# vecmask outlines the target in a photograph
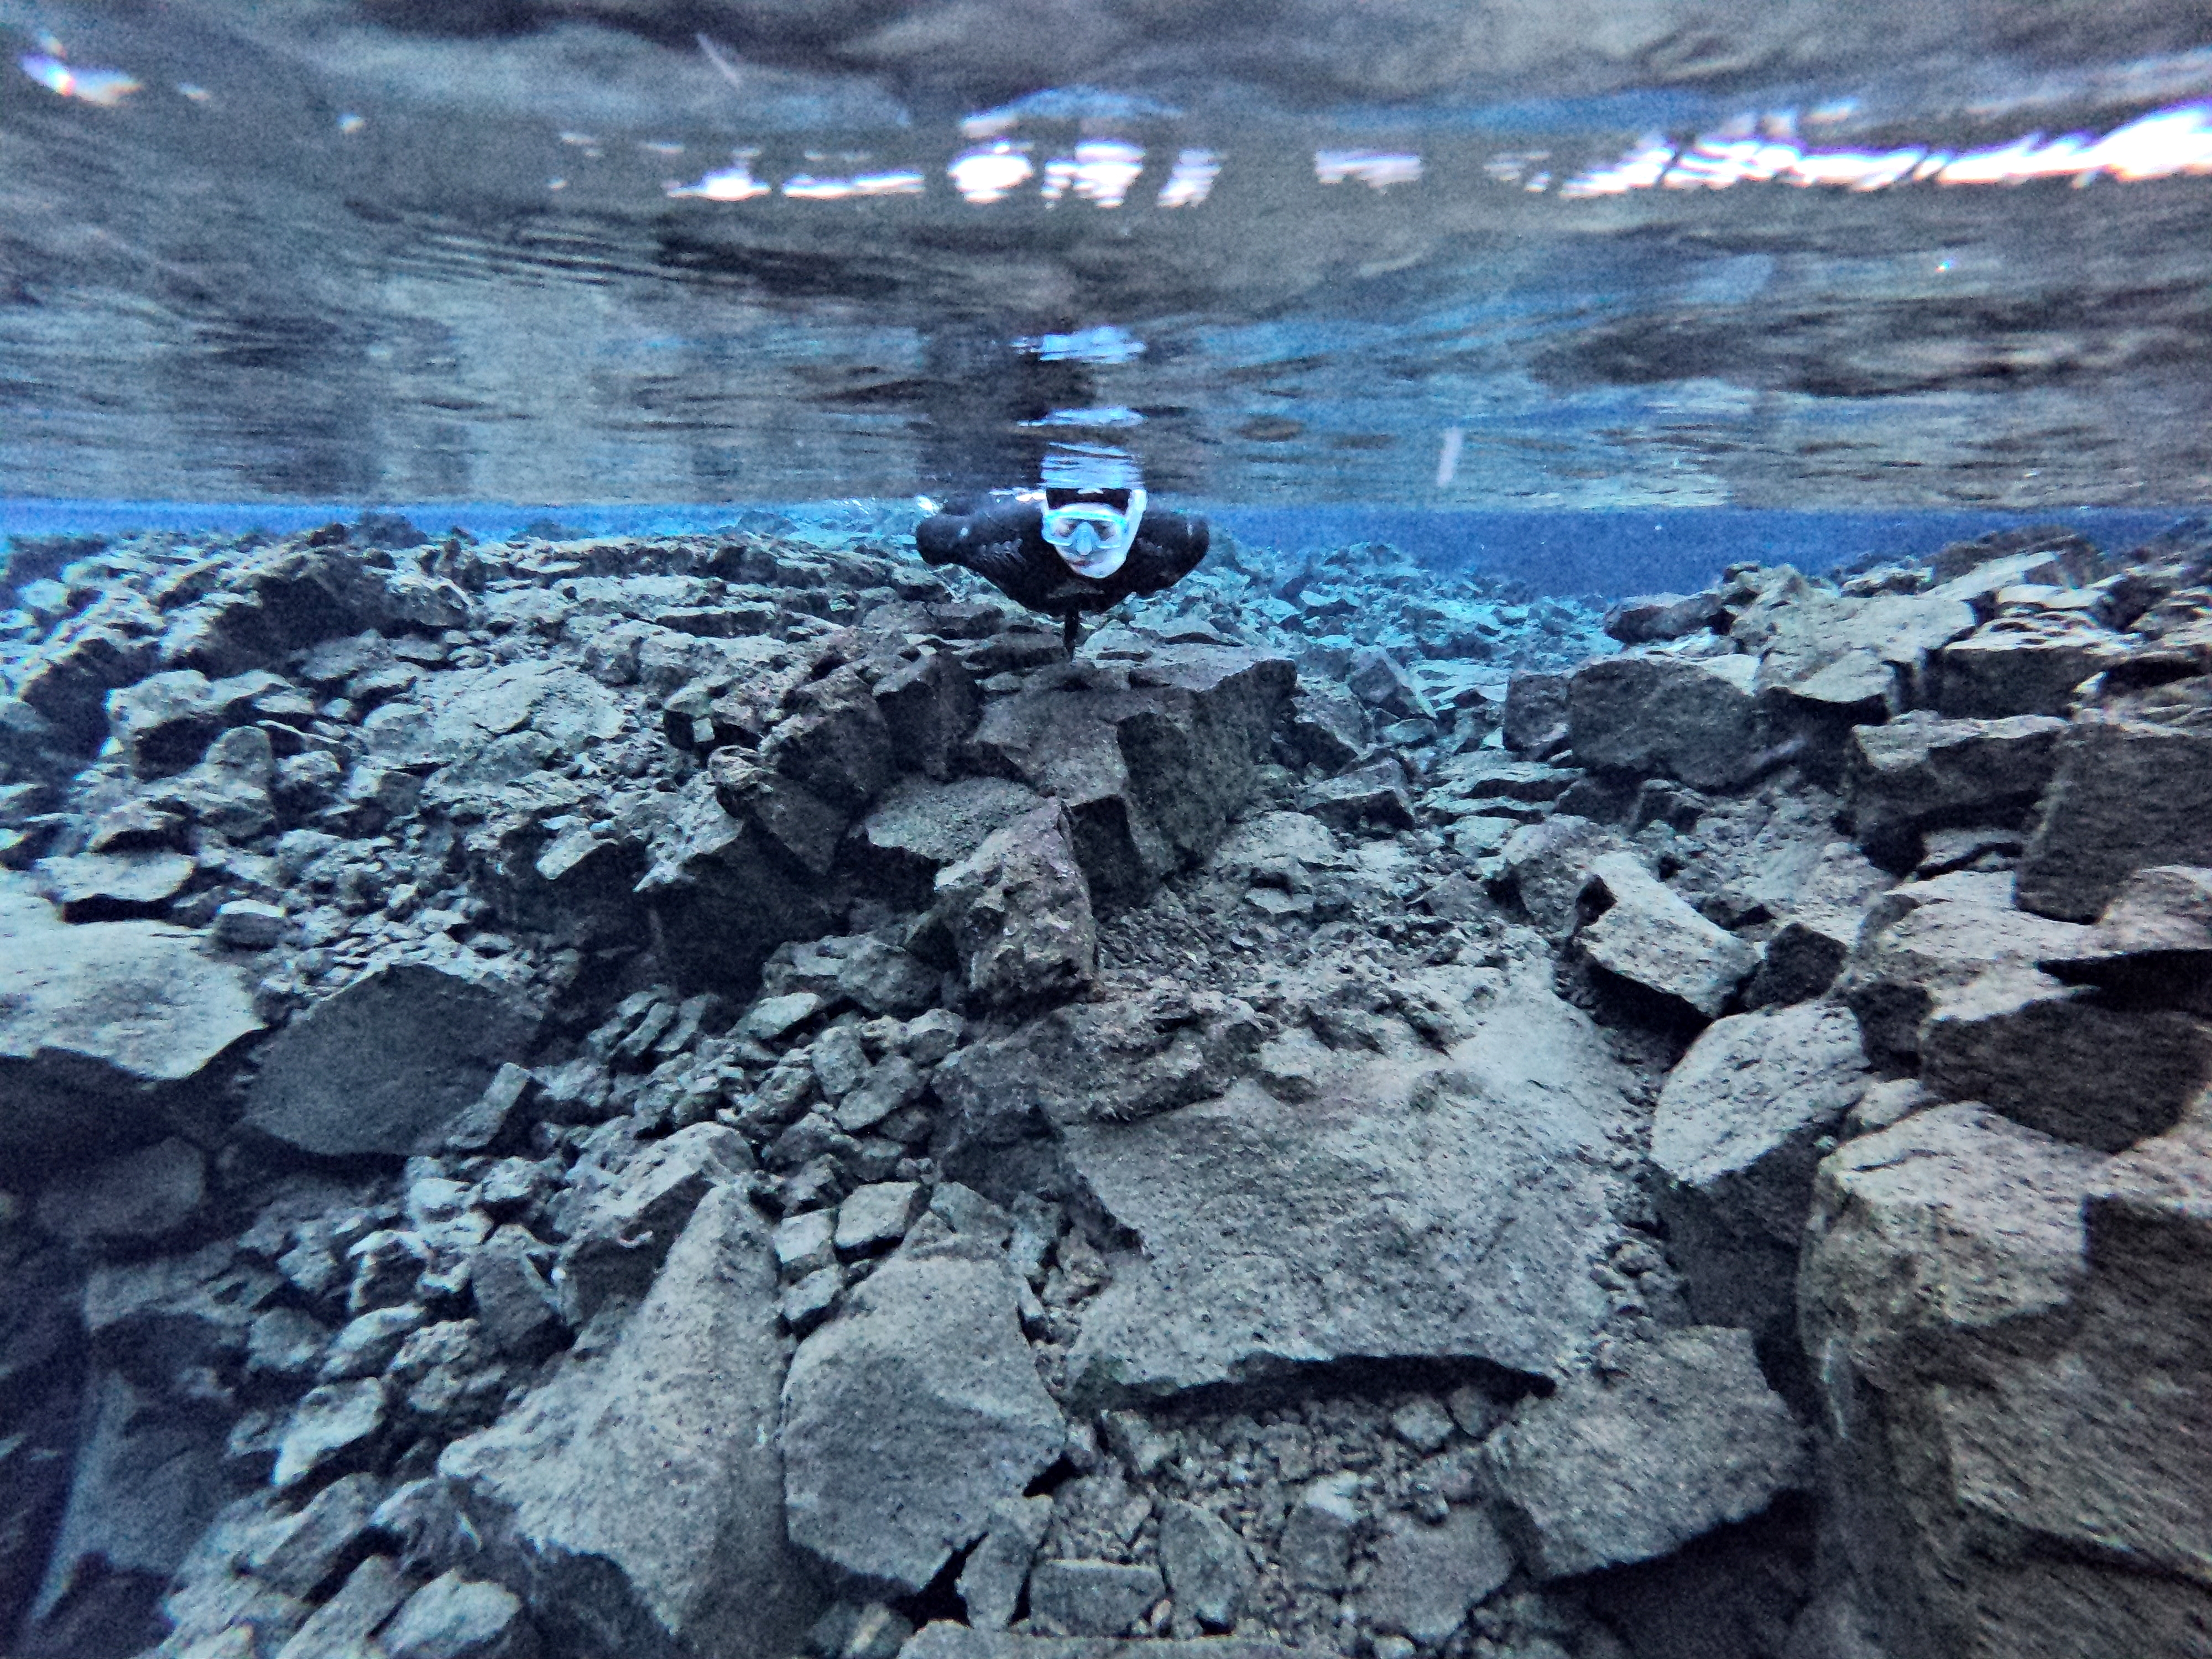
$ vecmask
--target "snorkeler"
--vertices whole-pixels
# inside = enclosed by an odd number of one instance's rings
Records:
[[[1209,531],[1206,520],[1174,513],[1147,511],[1144,488],[1058,488],[1049,483],[1040,491],[953,502],[921,523],[915,536],[922,559],[933,566],[955,562],[984,577],[1019,605],[1061,618],[1064,643],[1072,656],[1079,635],[1081,613],[1103,611],[1131,595],[1148,595],[1165,590],[1196,567],[1208,550]]]

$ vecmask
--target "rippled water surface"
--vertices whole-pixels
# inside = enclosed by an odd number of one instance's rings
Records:
[[[1004,26],[1029,60],[963,37],[894,52],[775,29],[762,7],[701,8],[647,30],[461,8],[438,30],[405,5],[68,9],[7,3],[0,26],[0,494],[19,498],[684,502],[886,496],[1031,481],[1047,451],[1127,453],[1158,493],[1260,507],[1345,501],[1446,508],[2174,507],[2212,497],[2212,58],[2184,24],[1938,64],[1778,49],[1742,64],[1643,51],[1601,76],[1564,46],[1521,70],[1378,98],[1425,51],[1419,28],[1314,55],[1315,21],[1283,22],[1277,76],[1253,27],[1175,52],[1068,41],[1064,68],[1127,72],[1054,88],[1050,31],[1024,12]]]

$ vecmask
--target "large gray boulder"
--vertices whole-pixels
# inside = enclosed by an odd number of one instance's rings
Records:
[[[1016,1198],[1030,1171],[1012,1152],[1020,1143],[1047,1139],[1059,1126],[1148,1117],[1220,1094],[1247,1066],[1261,1042],[1261,1024],[1249,1004],[1216,993],[1164,988],[1133,997],[1068,1005],[1026,1023],[1004,1036],[969,1044],[944,1060],[932,1074],[932,1087],[949,1111],[936,1148],[945,1171],[1006,1203]]]
[[[1581,926],[1574,937],[1578,950],[1595,965],[1709,1019],[1717,1017],[1759,962],[1759,951],[1708,920],[1651,875],[1635,855],[1625,852],[1603,854],[1590,863],[1580,903],[1583,912],[1603,906],[1595,918]]]
[[[1202,860],[1219,840],[1229,820],[1249,796],[1258,764],[1268,756],[1272,727],[1295,685],[1296,670],[1283,658],[1206,647],[1171,647],[1129,666],[1125,690],[1102,670],[1034,687],[988,705],[968,746],[975,768],[1011,778],[1065,802],[1073,823],[1078,855],[1097,902],[1121,902],[1141,899],[1163,876]]]
[[[780,943],[837,932],[836,916],[812,871],[750,817],[732,817],[717,798],[714,778],[702,775],[684,786],[653,831],[648,870],[635,889],[658,921],[669,957],[684,982],[749,989],[762,964]],[[833,835],[843,832],[841,817],[833,826]]]
[[[1875,902],[1862,922],[1858,942],[1836,987],[1860,1021],[1868,1058],[1880,1068],[1908,1069],[1917,1061],[1921,1027],[1941,997],[1962,988],[1992,967],[2023,966],[2074,950],[2088,929],[2010,908],[2011,879],[2003,874],[1963,872],[1895,887]]]
[[[2033,810],[2052,775],[2058,737],[2067,729],[2065,721],[2040,714],[1993,720],[1944,719],[1917,711],[1884,725],[1854,727],[1847,747],[1844,787],[1856,837],[1895,865],[1917,854],[1918,831],[1945,825],[2004,826],[2018,823]]]
[[[400,961],[374,970],[301,1015],[269,1045],[248,1095],[246,1122],[295,1148],[323,1156],[403,1155],[434,1146],[462,1111],[479,1100],[501,1064],[520,1058],[537,1033],[538,1016],[512,992],[428,963]]]
[[[222,1433],[217,1425],[169,1407],[159,1397],[110,1372],[94,1377],[88,1397],[85,1433],[78,1449],[67,1500],[27,1626],[34,1643],[43,1626],[69,1617],[72,1603],[90,1595],[98,1599],[96,1641],[133,1642],[163,1589],[229,1493],[222,1476]]]
[[[2129,660],[2139,643],[2075,614],[2062,613],[2001,617],[1943,649],[1937,678],[1936,706],[1947,715],[1990,719],[2029,714],[2063,715],[2069,711],[2075,688],[2091,677]]]
[[[1794,1322],[1796,1260],[1816,1165],[1869,1081],[1856,1021],[1848,1010],[1826,1002],[1724,1018],[1707,1029],[1665,1080],[1651,1131],[1650,1160],[1663,1178],[1657,1195],[1674,1260],[1686,1275],[1692,1312],[1701,1322],[1747,1327],[1760,1336],[1787,1333]]]
[[[755,1167],[750,1148],[738,1133],[719,1123],[694,1124],[647,1147],[605,1185],[585,1193],[560,1216],[568,1237],[559,1254],[557,1278],[563,1305],[571,1323],[580,1326],[611,1301],[642,1299],[697,1206],[715,1188],[739,1181]]]
[[[1940,1000],[1921,1032],[1922,1083],[1939,1098],[1979,1101],[2042,1133],[2111,1153],[2172,1127],[2212,1077],[2212,1020],[2178,1010],[2116,1006],[2093,988],[2068,986],[2031,968],[1996,969]]]
[[[1024,785],[1005,778],[982,777],[939,781],[911,777],[890,787],[860,822],[854,835],[854,853],[871,874],[885,884],[896,899],[917,908],[927,902],[938,872],[969,857],[992,833],[1038,806],[1041,797]]]
[[[1569,689],[1570,739],[1577,762],[1588,768],[1671,778],[1702,789],[1728,788],[1745,780],[1762,742],[1758,702],[1753,689],[1758,660],[1745,654],[1697,659],[1628,654],[1592,660],[1576,670]]]
[[[783,1394],[784,1508],[792,1539],[844,1571],[918,1593],[953,1555],[984,1534],[994,1503],[1017,1497],[1060,1455],[1066,1426],[1040,1379],[1018,1323],[1018,1282],[997,1251],[967,1254],[956,1243],[941,1253],[894,1256],[849,1294],[843,1315],[810,1335],[793,1358]]]
[[[991,833],[969,857],[940,872],[936,878],[937,915],[948,932],[969,995],[980,1009],[1033,1007],[1067,1000],[1088,988],[1096,974],[1097,939],[1089,886],[1075,851],[1073,825],[1063,804],[1054,800],[1039,805]]]
[[[1626,850],[1626,843],[1615,831],[1575,814],[1561,813],[1514,830],[1501,852],[1504,877],[1533,924],[1555,944],[1564,943],[1574,932],[1581,919],[1580,904],[1590,867],[1598,857]]]
[[[1628,1350],[1621,1371],[1609,1380],[1575,1376],[1548,1398],[1528,1404],[1487,1443],[1491,1474],[1524,1561],[1540,1578],[1556,1578],[1661,1557],[1715,1528],[1759,1513],[1781,1492],[1806,1484],[1811,1468],[1803,1433],[1759,1371],[1748,1332],[1698,1325]]]
[[[1389,1053],[1340,1053],[1304,1103],[1286,1105],[1243,1081],[1222,1096],[1132,1124],[1080,1122],[1061,1131],[1066,1169],[1137,1246],[1114,1256],[1111,1285],[1087,1304],[1069,1364],[1079,1390],[1091,1396],[1158,1395],[1346,1358],[1476,1358],[1518,1371],[1558,1376],[1607,1316],[1607,1303],[1588,1273],[1614,1237],[1601,1167],[1607,1128],[1625,1111],[1626,1076],[1588,1020],[1553,995],[1547,972],[1520,971],[1492,1001],[1463,1015],[1476,1030],[1441,1054],[1406,1034]]]
[[[2066,955],[2041,958],[2043,969],[2066,982],[2097,985],[2137,1004],[2179,1006],[2212,1015],[2212,869],[2189,866],[2160,866],[2138,871],[2106,908],[2093,930]]]
[[[2212,1619],[2212,1522],[2203,1500],[2212,1477],[2202,1425],[2212,1417],[2206,1285],[2212,1262],[2212,1156],[2200,1124],[2155,1138],[2112,1159],[2038,1133],[1970,1103],[1929,1109],[1839,1149],[1821,1168],[1801,1282],[1804,1340],[1835,1432],[1833,1493],[1841,1540],[1887,1653],[1982,1659],[2107,1659],[2201,1651]]]
[[[46,1155],[112,1147],[158,1135],[169,1109],[264,1024],[254,1011],[250,984],[239,969],[202,955],[196,933],[154,921],[120,921],[64,927],[46,903],[11,883],[0,895],[0,1150],[19,1155]]]
[[[767,1230],[740,1193],[726,1186],[702,1198],[643,1304],[629,1318],[611,1352],[568,1364],[493,1427],[452,1444],[440,1460],[486,1536],[498,1576],[525,1596],[536,1622],[576,1650],[675,1659],[784,1659],[821,1608],[814,1575],[784,1538],[781,1462],[776,1443],[781,1354],[776,1328],[776,1273]]]
[[[2212,733],[2136,721],[2096,719],[2078,722],[2059,740],[2056,771],[2017,873],[2018,903],[2025,909],[2070,921],[2093,921],[2136,870],[2160,865],[2212,865]]]

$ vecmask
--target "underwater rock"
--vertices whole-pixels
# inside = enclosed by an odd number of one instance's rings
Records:
[[[740,1181],[755,1168],[753,1155],[741,1135],[720,1124],[694,1124],[644,1149],[605,1186],[580,1195],[580,1201],[557,1213],[568,1237],[559,1254],[556,1277],[567,1322],[579,1327],[612,1301],[643,1298],[698,1205],[716,1188]]]
[[[1291,763],[1316,767],[1329,775],[1339,773],[1366,758],[1374,745],[1373,730],[1366,709],[1358,699],[1341,688],[1325,681],[1299,684],[1282,727],[1281,744]]]
[[[101,1373],[90,1384],[85,1434],[77,1451],[69,1496],[26,1626],[35,1642],[43,1626],[69,1625],[80,1642],[94,1650],[131,1648],[150,1639],[145,1632],[161,1590],[228,1496],[222,1475],[222,1437],[219,1429],[112,1373]]]
[[[1064,684],[1047,681],[990,703],[969,744],[977,768],[1012,778],[1065,802],[1073,825],[1077,854],[1097,903],[1122,904],[1141,899],[1165,873],[1197,863],[1218,844],[1231,815],[1248,800],[1277,719],[1295,685],[1296,671],[1285,658],[1205,647],[1172,647],[1129,667],[1127,690],[1088,683],[1079,672]]]
[[[1074,828],[1064,804],[1050,800],[1000,827],[963,861],[941,870],[936,878],[937,916],[949,934],[969,996],[980,1008],[1036,1007],[1079,995],[1095,976],[1097,940],[1089,888],[1074,849]]]
[[[1470,1610],[1504,1585],[1514,1571],[1514,1555],[1486,1514],[1478,1508],[1455,1509],[1441,1524],[1431,1526],[1400,1516],[1374,1546],[1374,1571],[1359,1594],[1360,1613],[1379,1630],[1397,1632],[1427,1648],[1442,1644],[1460,1627]]]
[[[792,1539],[844,1571],[919,1592],[953,1554],[983,1535],[993,1503],[1016,1497],[1060,1455],[1066,1427],[1042,1383],[1018,1321],[1018,1283],[996,1251],[894,1256],[849,1294],[845,1313],[802,1342],[785,1382],[781,1437],[786,1514]]]
[[[2212,1265],[2212,1166],[2199,1132],[2179,1129],[2108,1160],[1964,1103],[1920,1113],[1838,1151],[1821,1169],[1801,1283],[1804,1339],[1835,1424],[1837,1530],[1888,1650],[2118,1659],[2138,1652],[2188,1652],[2212,1607],[2203,1577],[2212,1547],[2197,1495],[2212,1487],[2212,1467],[2193,1428],[2207,1413],[2206,1266]],[[1992,1528],[2017,1545],[1987,1548]]]
[[[1811,1472],[1803,1433],[1759,1371],[1747,1332],[1700,1325],[1669,1333],[1651,1344],[1630,1346],[1611,1380],[1573,1376],[1548,1398],[1528,1402],[1488,1442],[1488,1460],[1510,1531],[1534,1573],[1547,1580],[1660,1557],[1713,1528],[1759,1513],[1781,1492],[1803,1486]]]
[[[378,1646],[393,1659],[534,1659],[538,1650],[520,1599],[501,1585],[465,1578],[459,1571],[449,1571],[416,1590],[378,1634]]]
[[[1569,733],[1570,678],[1567,675],[1525,672],[1513,673],[1509,682],[1501,724],[1501,740],[1507,750],[1540,760],[1566,746]]]
[[[1113,1659],[1129,1651],[1125,1638],[1055,1638],[973,1628],[946,1620],[928,1624],[901,1650],[900,1659]],[[1297,1648],[1264,1641],[1218,1637],[1186,1640],[1156,1639],[1146,1642],[1142,1651],[1151,1659],[1317,1659],[1322,1650]]]
[[[243,1040],[263,1029],[246,982],[236,969],[199,954],[196,933],[153,921],[117,921],[64,927],[47,906],[12,888],[0,894],[0,1080],[7,1102],[0,1110],[0,1147],[23,1155],[47,1155],[154,1138],[194,1085]]]
[[[1993,966],[2024,966],[2073,950],[2087,930],[2009,907],[2013,879],[2006,874],[1961,872],[1893,888],[1868,909],[1856,946],[1836,988],[1860,1021],[1866,1054],[1879,1070],[1911,1069],[1917,1063],[1922,1025],[1942,994],[1962,988]]]
[[[927,902],[939,872],[970,856],[990,834],[1036,807],[1042,798],[1025,786],[1006,779],[987,777],[939,781],[910,778],[893,786],[863,819],[857,830],[858,850],[868,872],[881,883],[889,896],[917,907]]]
[[[1322,780],[1299,792],[1299,810],[1346,832],[1374,834],[1414,828],[1418,823],[1408,788],[1404,764],[1395,756],[1388,756],[1356,769]]]
[[[1253,1057],[1261,1041],[1260,1021],[1249,1004],[1213,993],[1161,989],[1133,997],[1065,1006],[1029,1021],[1006,1036],[973,1043],[952,1054],[932,1073],[932,1085],[948,1112],[936,1152],[944,1171],[996,1197],[1012,1199],[1001,1183],[1020,1178],[1020,1170],[1001,1166],[1012,1146],[1048,1136],[1054,1125],[1148,1117],[1220,1093]]]
[[[41,1228],[56,1237],[81,1245],[121,1244],[155,1240],[178,1231],[198,1212],[206,1198],[206,1159],[197,1146],[173,1138],[58,1179],[40,1194],[36,1212]]]
[[[1605,634],[1626,647],[1674,640],[1709,629],[1725,617],[1725,605],[1718,592],[1706,592],[1685,597],[1673,593],[1642,596],[1617,601],[1607,610],[1601,623]]]
[[[1037,1562],[1030,1571],[1029,1590],[1032,1627],[1039,1635],[1109,1637],[1125,1634],[1164,1594],[1164,1581],[1156,1567],[1089,1559],[1048,1559]]]
[[[1222,1096],[1134,1123],[1073,1124],[1060,1131],[1065,1167],[1137,1247],[1112,1254],[1112,1283],[1087,1305],[1068,1367],[1085,1397],[1151,1397],[1345,1358],[1478,1358],[1515,1370],[1557,1376],[1607,1316],[1607,1304],[1587,1270],[1606,1250],[1612,1224],[1595,1151],[1623,1104],[1624,1076],[1591,1026],[1532,975],[1518,978],[1476,1014],[1477,1031],[1440,1054],[1411,1039],[1398,1054],[1350,1059],[1304,1103],[1285,1105],[1244,1081]]]
[[[670,958],[684,983],[746,988],[771,951],[786,940],[817,938],[834,929],[830,906],[789,853],[765,838],[748,823],[732,817],[717,800],[712,777],[699,777],[674,794],[653,832],[650,867],[636,888],[658,921]]]
[[[1035,1555],[1043,1542],[1052,1518],[1053,1501],[1048,1495],[1000,1499],[993,1503],[988,1513],[988,1530],[967,1557],[957,1585],[971,1626],[978,1632],[1002,1630],[1012,1622]]]
[[[2075,723],[2058,741],[2056,770],[2018,872],[2018,902],[2022,908],[2067,921],[2093,921],[2136,870],[2160,865],[2212,865],[2212,733],[2134,720],[2093,719]]]
[[[1978,1101],[2046,1134],[2112,1153],[2171,1128],[2212,1075],[2212,1021],[2176,1010],[2115,1007],[2092,988],[2068,986],[2027,966],[1996,969],[1939,999],[1920,1033],[1921,1080],[1939,1099]]]
[[[513,994],[428,963],[400,961],[378,969],[307,1011],[269,1045],[248,1095],[245,1122],[286,1144],[320,1156],[402,1155],[436,1143],[458,1115],[478,1100],[501,1064],[519,1057],[536,1034],[538,1018]]]
[[[1589,662],[1575,671],[1570,682],[1569,719],[1571,744],[1578,764],[1589,768],[1668,778],[1703,789],[1727,789],[1747,780],[1764,738],[1752,682],[1759,666],[1754,658],[1739,655],[1700,659],[1626,655]]]
[[[1717,1017],[1759,961],[1757,950],[1707,920],[1660,882],[1630,853],[1606,853],[1590,862],[1580,902],[1584,914],[1601,904],[1594,919],[1583,922],[1573,937],[1577,947],[1590,963],[1632,983],[1678,1002],[1708,1019]]]
[[[1702,1323],[1744,1327],[1762,1338],[1794,1329],[1796,1258],[1817,1165],[1869,1080],[1856,1022],[1846,1009],[1826,1004],[1804,1004],[1772,1012],[1729,1017],[1707,1028],[1665,1079],[1652,1127],[1650,1158],[1662,1179],[1657,1195],[1671,1256],[1686,1278],[1691,1313]]]
[[[1167,1587],[1177,1607],[1210,1632],[1234,1628],[1255,1577],[1249,1552],[1237,1532],[1208,1510],[1194,1504],[1170,1499],[1158,1504],[1158,1553]]]
[[[784,1540],[781,1462],[775,1441],[781,1358],[775,1327],[775,1273],[766,1231],[738,1190],[720,1187],[701,1200],[645,1301],[628,1319],[610,1352],[568,1363],[491,1428],[452,1443],[440,1459],[440,1473],[457,1483],[489,1547],[486,1568],[522,1595],[535,1620],[551,1636],[574,1647],[643,1656],[715,1655],[732,1659],[781,1659],[794,1650],[821,1606],[812,1576]]]
[[[2185,866],[2161,866],[2137,871],[2105,909],[2093,930],[2069,955],[2042,958],[2042,969],[2067,982],[2098,985],[2136,1002],[2185,1006],[2212,1015],[2212,869]]]
[[[2091,677],[2130,660],[2137,650],[2131,641],[2076,616],[2048,614],[2002,617],[1943,647],[1936,678],[1937,711],[1948,717],[1991,719],[2033,714],[2063,715],[2070,710],[2075,688]]]
[[[796,781],[849,819],[891,782],[896,770],[891,732],[871,689],[856,668],[848,665],[793,688],[784,698],[785,716],[769,732],[759,746],[759,763],[765,769]]]
[[[1581,919],[1580,900],[1595,859],[1622,851],[1626,844],[1612,830],[1573,813],[1558,813],[1542,821],[1517,829],[1505,842],[1501,855],[1504,876],[1533,925],[1554,944],[1562,944],[1573,933]]]
[[[924,647],[918,655],[878,678],[872,692],[890,738],[892,750],[901,766],[940,781],[949,777],[951,758],[975,726],[982,704],[968,674],[950,653]]]
[[[2017,825],[2034,807],[2053,775],[2058,737],[2068,729],[2064,721],[2036,714],[1990,720],[1949,720],[1916,711],[1882,726],[1855,727],[1847,750],[1844,787],[1855,837],[1892,865],[1907,865],[1919,854],[1917,832],[1944,825]]]

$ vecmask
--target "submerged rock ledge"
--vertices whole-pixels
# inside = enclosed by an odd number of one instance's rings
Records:
[[[0,635],[0,1646],[49,1659],[2095,1659],[2212,1653],[2212,524],[2111,557],[2065,532],[2015,532],[1821,580],[1769,567],[1595,614],[1354,547],[1294,567],[1224,538],[1197,575],[1064,652],[1056,632],[872,540],[767,533],[485,546],[379,520],[278,541],[157,536],[28,553]]]

